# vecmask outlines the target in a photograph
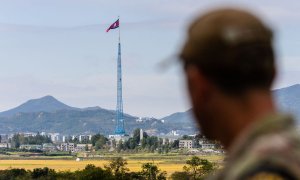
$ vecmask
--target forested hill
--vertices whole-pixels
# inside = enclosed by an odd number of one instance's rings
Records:
[[[39,112],[53,112],[59,110],[73,110],[78,109],[80,108],[75,108],[67,105],[59,101],[53,97],[48,95],[49,96],[41,97],[43,98],[29,100],[26,102],[17,107],[10,110],[5,111],[0,113],[0,116],[5,117],[11,116],[16,114],[20,112],[26,113]]]
[[[41,98],[30,100],[23,104],[11,110],[0,113],[0,133],[28,132],[58,132],[64,134],[95,133],[110,134],[114,133],[115,123],[115,111],[104,109],[99,107],[79,108],[75,108],[67,105],[50,96],[46,96]],[[174,123],[168,120],[166,123],[164,121],[153,118],[144,118],[140,119],[132,115],[124,114],[125,126],[126,133],[130,133],[137,128],[141,128],[148,132],[156,134],[163,133],[167,133],[173,130],[180,130],[186,133],[192,133],[197,130],[195,128],[191,129],[191,126],[183,122]]]
[[[63,134],[94,133],[110,134],[114,132],[115,122],[115,111],[104,109],[99,107],[81,108],[82,109],[69,106],[59,101],[51,96],[47,96],[37,99],[31,100],[11,110],[0,113],[0,133],[24,132],[28,131],[33,132],[41,131],[50,132],[58,132]],[[168,133],[173,130],[176,130],[182,134],[192,134],[197,132],[197,126],[193,119],[191,110],[184,112],[179,112],[172,114],[160,119],[150,118],[145,118],[139,119],[135,116],[126,114],[124,115],[126,132],[131,133],[136,128],[141,128],[149,132],[158,134],[163,133]],[[300,86],[299,84],[280,89],[274,90],[273,93],[276,103],[281,110],[285,112],[289,112],[295,115],[299,124],[300,120]]]

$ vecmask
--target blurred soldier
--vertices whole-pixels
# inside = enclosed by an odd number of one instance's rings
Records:
[[[187,40],[180,55],[185,71],[187,85],[194,113],[203,133],[209,138],[219,140],[228,152],[228,161],[223,169],[210,178],[213,179],[223,179],[227,180],[246,179],[300,179],[300,143],[293,119],[289,116],[277,112],[272,97],[271,86],[276,73],[272,43],[272,32],[265,24],[252,14],[241,10],[229,9],[220,9],[208,13],[198,18],[189,28]]]

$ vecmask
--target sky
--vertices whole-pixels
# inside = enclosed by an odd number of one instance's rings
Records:
[[[190,108],[186,91],[184,79],[180,65],[176,63],[168,63],[166,67],[162,65],[172,61],[181,49],[186,36],[186,29],[196,16],[214,8],[223,7],[236,7],[248,10],[260,17],[274,30],[275,34],[274,46],[276,50],[279,73],[273,88],[276,89],[300,83],[300,53],[299,49],[300,41],[299,31],[300,27],[300,2],[296,0],[266,0],[248,1],[244,0],[234,1],[208,0],[129,0],[123,1],[107,0],[0,0],[0,111],[4,111],[15,107],[28,100],[50,95],[71,106],[78,107],[89,107],[98,106],[108,109],[116,109],[116,66],[118,35],[118,30],[112,30],[108,33],[104,32],[120,15],[120,23],[122,50],[123,90],[124,112],[133,115],[161,118],[173,113],[185,111]]]

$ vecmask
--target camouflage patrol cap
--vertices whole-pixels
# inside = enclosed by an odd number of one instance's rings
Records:
[[[188,33],[188,38],[180,54],[180,56],[185,66],[191,65],[195,65],[209,78],[226,91],[233,92],[238,92],[251,87],[270,87],[275,75],[274,58],[272,44],[272,31],[267,27],[257,18],[253,15],[245,11],[234,9],[220,9],[208,13],[196,19],[189,28]]]

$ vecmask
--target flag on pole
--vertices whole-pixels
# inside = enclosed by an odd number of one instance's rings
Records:
[[[109,30],[118,28],[119,26],[119,19],[113,23],[106,31],[107,32],[109,32]]]

